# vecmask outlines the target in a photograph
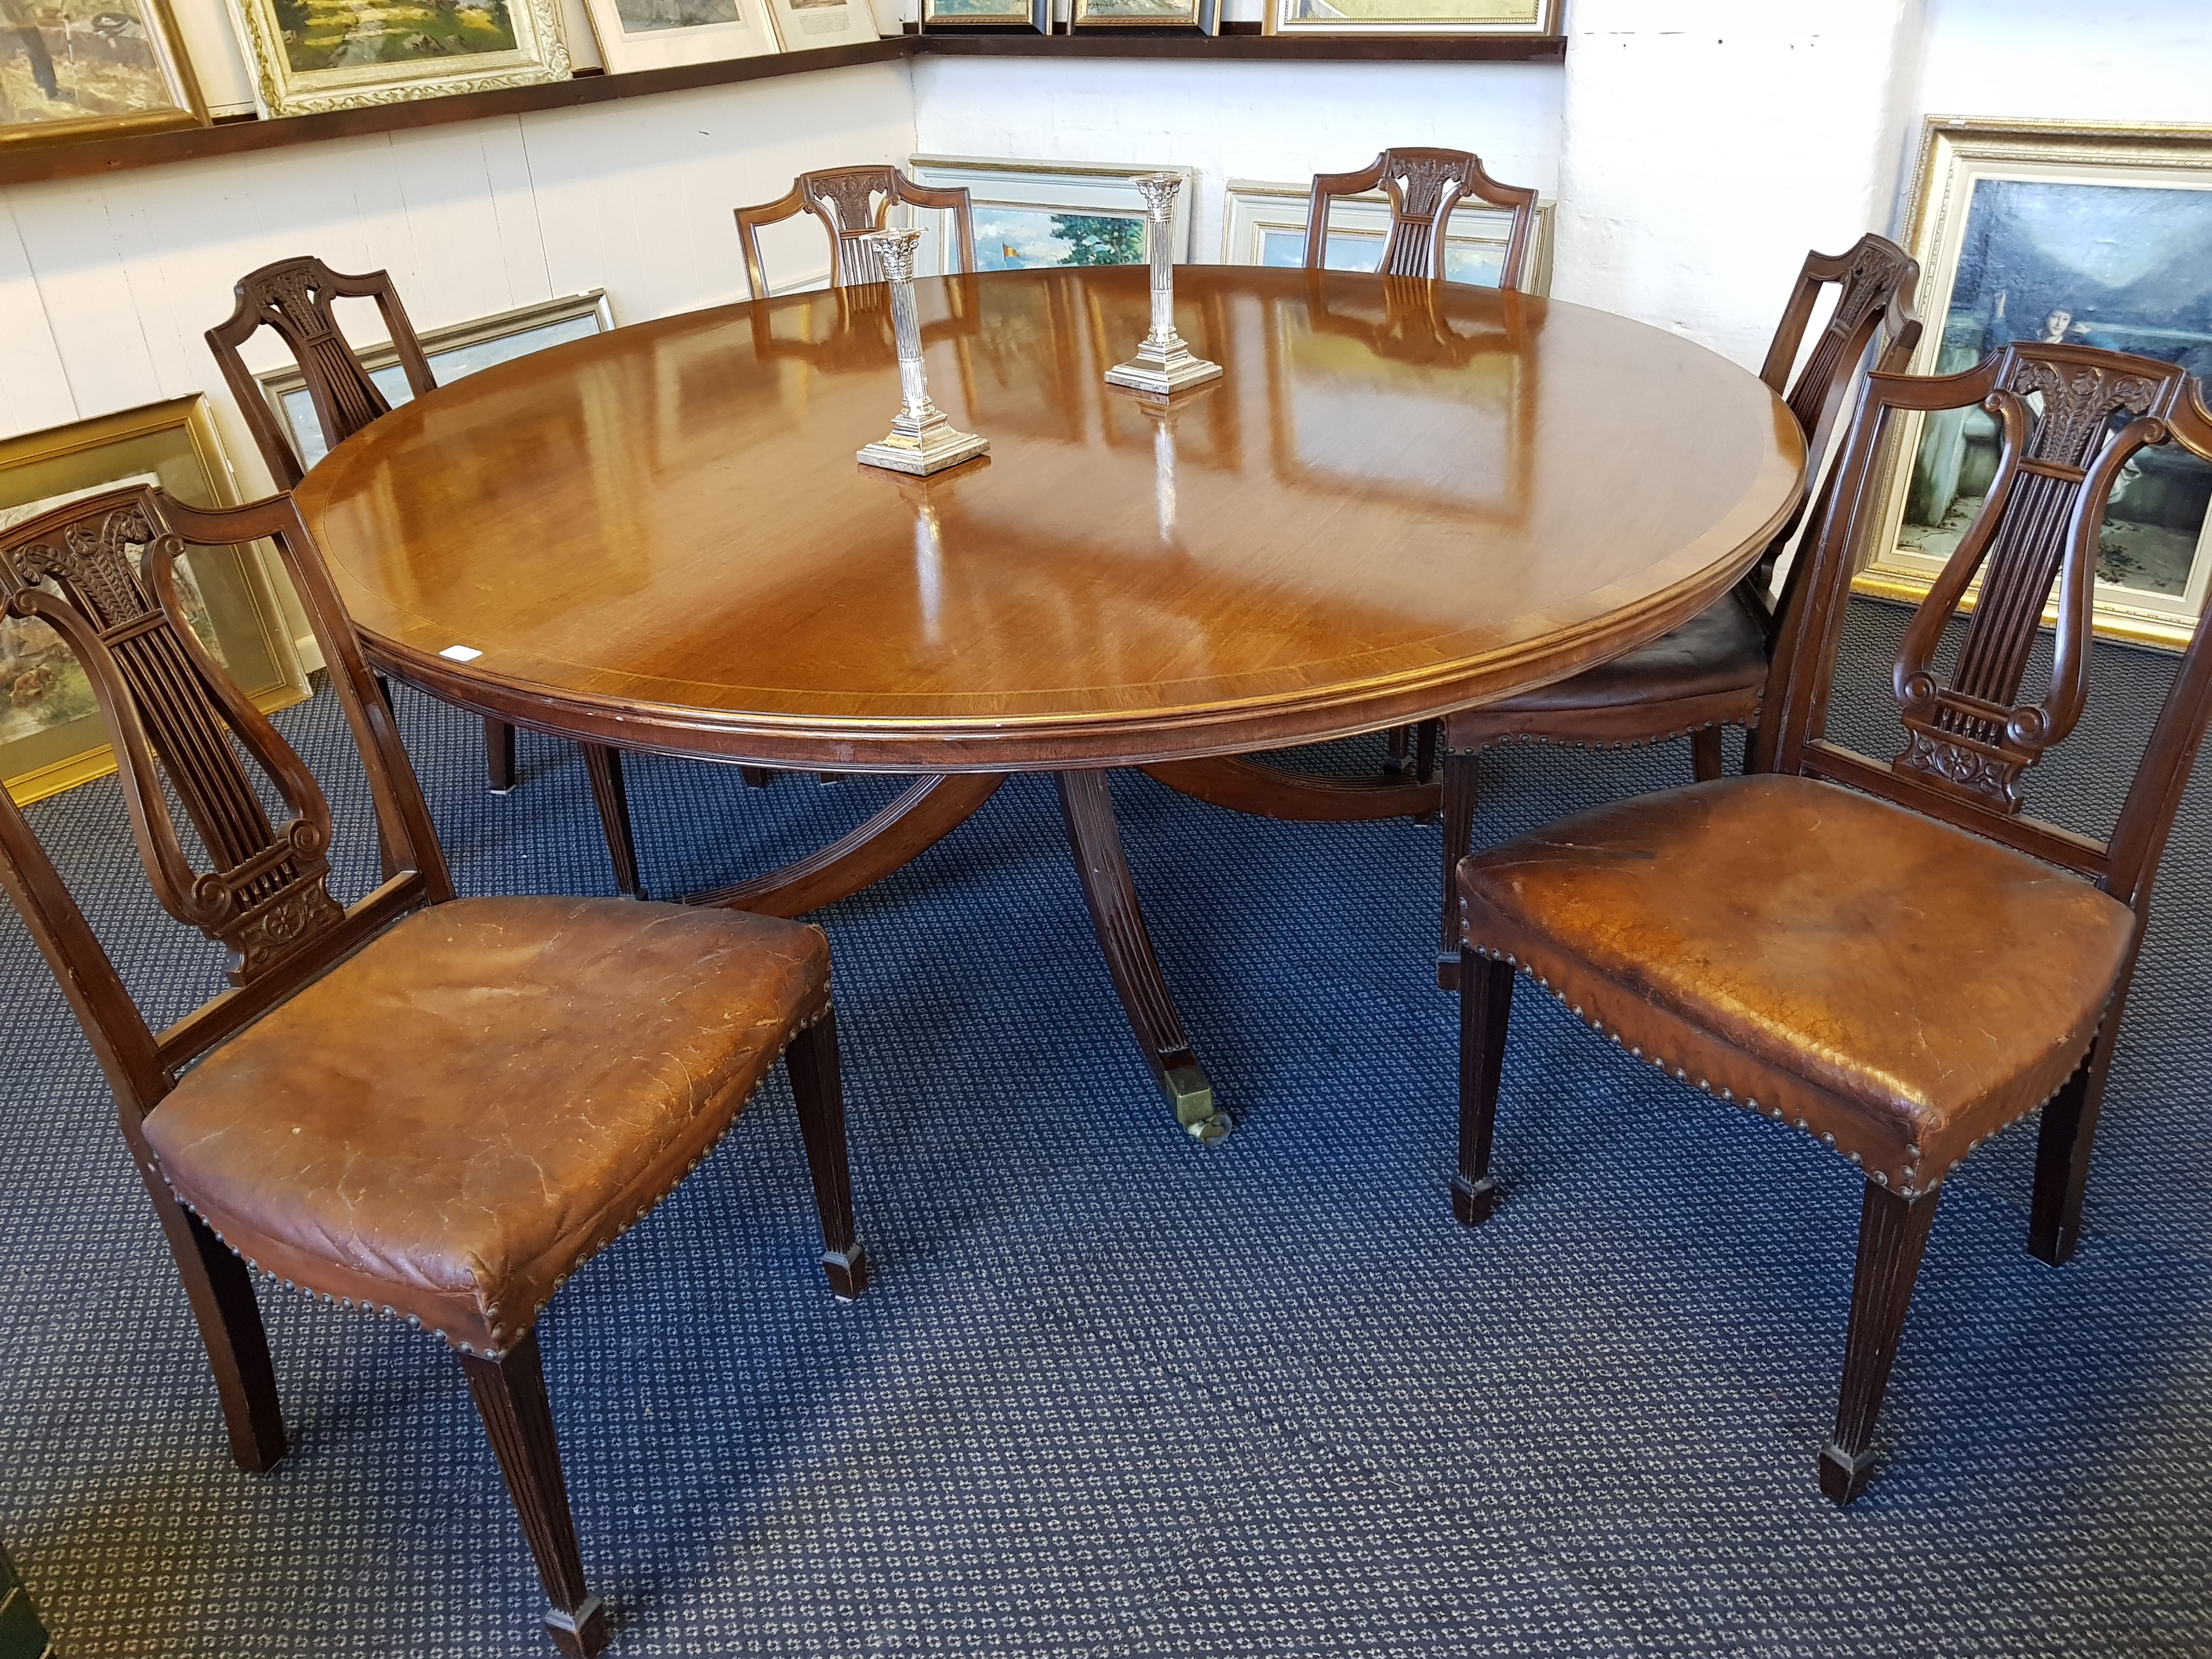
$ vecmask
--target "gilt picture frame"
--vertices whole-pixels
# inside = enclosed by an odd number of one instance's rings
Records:
[[[1213,35],[1220,33],[1220,0],[1072,0],[1068,25],[1073,33],[1120,33]]]
[[[1926,121],[1907,220],[1907,246],[1921,265],[1920,307],[1929,324],[1910,368],[1918,374],[1967,368],[2009,340],[2060,338],[2177,362],[2201,379],[2212,375],[2212,126],[2136,127],[1987,120],[1938,116]],[[2185,644],[2212,589],[2212,466],[2166,446],[2145,450],[2129,465],[2107,507],[2094,581],[2096,629],[2106,637],[2175,648]],[[1916,604],[1926,593],[1984,494],[1995,462],[1995,426],[1978,410],[1900,416],[1869,556],[1856,582],[1858,592]]]
[[[534,85],[569,79],[572,67],[558,0],[228,0],[231,15],[254,72],[256,105],[264,118],[380,106],[419,99]]]
[[[51,3],[9,9],[6,17],[10,50],[0,61],[0,149],[14,149],[207,125],[210,118],[167,0],[52,0]]]
[[[1227,264],[1295,268],[1302,264],[1310,200],[1310,185],[1231,179],[1225,187],[1222,258]],[[1444,280],[1498,287],[1510,229],[1511,211],[1474,202],[1456,208],[1446,236]],[[1389,234],[1390,210],[1388,195],[1380,190],[1332,200],[1327,257],[1330,270],[1375,270]],[[1553,202],[1543,201],[1537,205],[1519,283],[1521,292],[1547,295],[1552,276]]]
[[[921,0],[920,27],[922,33],[1004,33],[1049,34],[1052,29],[1053,0]]]
[[[1563,0],[1263,0],[1263,33],[1271,35],[1313,35],[1554,37],[1559,34]]]
[[[195,395],[0,441],[0,528],[17,524],[68,501],[125,483],[153,482],[190,506],[237,506],[243,499],[204,396]],[[37,620],[0,617],[0,775],[17,804],[28,804],[115,769],[105,729],[85,675],[58,635]],[[193,628],[264,713],[302,701],[309,693],[260,547],[195,550],[181,571]]]

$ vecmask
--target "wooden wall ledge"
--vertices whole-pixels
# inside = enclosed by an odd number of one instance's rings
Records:
[[[225,122],[209,128],[38,147],[0,147],[0,185],[112,174],[131,169],[376,133],[549,110],[926,56],[1079,60],[1138,58],[1196,63],[1360,62],[1540,62],[1563,59],[1565,37],[1283,37],[1238,32],[1216,36],[906,34],[861,44],[619,75],[588,74],[558,82],[303,116]]]

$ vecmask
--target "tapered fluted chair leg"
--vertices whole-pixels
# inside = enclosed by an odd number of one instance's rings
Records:
[[[1509,963],[1463,951],[1460,969],[1461,1021],[1459,1170],[1452,1182],[1454,1212],[1462,1224],[1474,1227],[1487,1219],[1494,1206],[1498,1190],[1489,1170],[1496,1110],[1511,1007],[1514,973]]]
[[[1874,1468],[1873,1437],[1941,1190],[1909,1199],[1870,1180],[1865,1185],[1845,1359],[1834,1433],[1820,1453],[1819,1469],[1822,1491],[1839,1504],[1849,1504],[1867,1487]]]
[[[463,1353],[459,1357],[538,1570],[550,1605],[544,1622],[556,1647],[571,1659],[586,1659],[605,1648],[611,1635],[603,1602],[587,1592],[534,1333],[528,1334],[496,1360]]]

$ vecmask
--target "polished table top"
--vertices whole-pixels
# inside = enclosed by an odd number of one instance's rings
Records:
[[[1226,376],[1160,409],[1100,379],[1146,331],[1147,271],[1133,266],[994,273],[917,283],[932,396],[958,426],[990,439],[989,456],[922,482],[860,466],[853,452],[885,432],[900,396],[884,289],[805,294],[636,325],[481,372],[381,418],[313,469],[298,498],[374,650],[406,676],[487,713],[625,744],[809,766],[939,772],[1103,765],[1250,750],[1389,725],[1528,688],[1648,641],[1717,598],[1788,516],[1800,492],[1803,440],[1785,408],[1753,375],[1682,338],[1607,313],[1480,288],[1247,266],[1178,270],[1177,326]]]

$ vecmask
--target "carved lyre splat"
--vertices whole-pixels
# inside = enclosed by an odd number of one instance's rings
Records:
[[[830,233],[833,249],[829,283],[834,288],[882,283],[884,274],[871,245],[859,239],[886,224],[894,203],[949,211],[962,272],[975,270],[972,215],[966,190],[924,186],[911,182],[896,167],[879,165],[829,169],[799,175],[787,195],[772,203],[736,210],[736,221],[751,290],[756,299],[767,297],[769,289],[758,243],[759,229],[806,212],[817,218]]]
[[[1377,269],[1382,275],[1424,279],[1437,278],[1443,270],[1443,249],[1452,210],[1468,197],[1513,215],[1498,285],[1510,291],[1519,287],[1538,195],[1534,190],[1504,185],[1488,176],[1479,157],[1468,152],[1437,148],[1385,149],[1367,167],[1349,173],[1315,175],[1310,193],[1304,264],[1310,270],[1324,268],[1329,205],[1333,198],[1383,187],[1392,204],[1389,232]]]
[[[175,567],[185,547],[163,520],[156,492],[143,486],[73,504],[10,531],[0,543],[0,600],[9,616],[41,620],[58,633],[82,665],[114,732],[137,843],[158,898],[171,915],[230,947],[232,982],[245,986],[281,963],[291,950],[343,921],[343,910],[327,890],[331,811],[313,776],[219,665],[185,619]],[[214,867],[195,872],[171,818],[161,783],[166,776]],[[250,757],[292,814],[280,827],[273,824],[245,769]]]
[[[2011,814],[2021,808],[2021,775],[2070,732],[2084,704],[2094,558],[2106,506],[2123,465],[2143,445],[2165,441],[2163,417],[2187,383],[2183,371],[2162,362],[2025,343],[2008,349],[1999,380],[1981,404],[2000,423],[2000,459],[1986,498],[1912,622],[1893,675],[1907,741],[1891,764]],[[2015,704],[2033,639],[2055,582],[2060,590],[2059,632],[2051,686],[2040,703]],[[1940,684],[1931,666],[1946,623],[1978,573],[1981,589],[1948,684]]]
[[[1869,234],[1836,262],[1842,270],[1822,275],[1814,270],[1820,257],[1809,260],[1800,283],[1832,281],[1838,284],[1833,309],[1790,384],[1785,400],[1810,441],[1824,433],[1850,379],[1846,365],[1854,369],[1886,313],[1893,320],[1884,350],[1885,367],[1901,367],[1917,341],[1921,325],[1907,312],[1917,286],[1918,267],[1902,248],[1884,238]],[[1788,343],[1792,356],[1801,344],[1802,318]]]
[[[335,319],[333,301],[343,297],[367,297],[376,302],[410,386],[417,397],[434,389],[434,382],[389,276],[382,270],[358,276],[333,272],[318,258],[301,256],[262,267],[239,280],[233,315],[205,335],[274,477],[289,487],[303,477],[301,465],[237,349],[264,325],[278,333],[298,364],[327,444],[332,448],[390,410],[391,404],[372,380]]]

